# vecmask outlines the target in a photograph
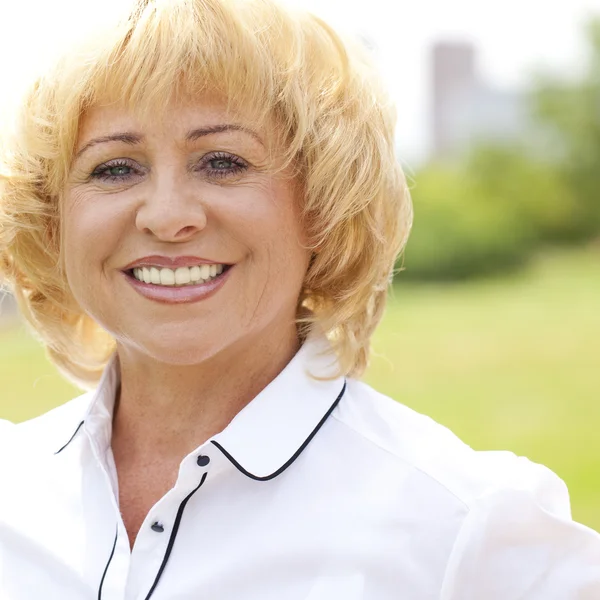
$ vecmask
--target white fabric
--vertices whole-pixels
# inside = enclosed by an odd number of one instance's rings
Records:
[[[323,374],[331,358],[317,355],[318,343],[308,341],[284,371],[220,433],[182,460],[176,485],[150,510],[131,552],[118,508],[117,479],[110,446],[112,409],[119,375],[117,360],[108,367],[98,389],[24,424],[0,423],[0,600],[9,600],[338,600],[600,600],[600,535],[571,521],[567,491],[562,481],[545,468],[505,452],[474,452],[442,426],[353,380],[316,381],[306,373]],[[199,454],[211,458],[206,466],[198,466]],[[150,528],[157,521],[165,527],[162,533]]]

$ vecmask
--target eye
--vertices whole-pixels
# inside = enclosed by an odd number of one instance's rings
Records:
[[[131,168],[127,165],[115,165],[117,166],[112,166],[107,169],[106,173],[111,176],[117,177],[127,175],[130,173]]]
[[[248,163],[236,155],[224,152],[212,152],[202,157],[195,169],[203,172],[211,178],[223,178],[241,174],[244,171],[248,169]]]
[[[220,158],[218,159],[213,159],[209,161],[210,167],[216,170],[225,170],[230,169],[234,167],[234,162],[229,159]]]
[[[141,169],[132,162],[122,159],[117,159],[119,160],[110,161],[96,167],[90,176],[90,178],[108,182],[122,182],[130,180],[131,178],[142,174]]]

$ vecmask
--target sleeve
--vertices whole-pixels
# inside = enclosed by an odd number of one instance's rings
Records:
[[[0,419],[0,468],[3,467],[3,463],[10,454],[15,428],[15,424],[10,421],[4,419]]]
[[[559,478],[546,468],[523,459],[517,459],[513,485],[490,491],[474,502],[457,537],[446,570],[440,600],[600,600],[600,534],[571,520],[567,488]]]
[[[13,432],[15,425],[10,421],[4,419],[0,419],[0,442]]]

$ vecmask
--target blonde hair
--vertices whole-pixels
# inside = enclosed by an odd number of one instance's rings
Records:
[[[371,335],[381,318],[396,258],[406,242],[412,219],[410,196],[394,150],[395,112],[362,48],[346,43],[321,20],[307,13],[294,13],[269,0],[138,0],[132,12],[115,27],[63,56],[50,71],[36,81],[24,100],[15,136],[5,142],[0,159],[0,273],[14,293],[25,317],[46,346],[51,359],[67,377],[86,387],[96,384],[115,343],[78,305],[69,289],[62,265],[60,235],[60,199],[72,161],[80,120],[86,110],[108,98],[123,102],[142,112],[164,107],[178,90],[194,93],[215,92],[228,99],[230,106],[260,108],[261,117],[274,116],[286,142],[284,159],[298,166],[298,176],[303,188],[303,215],[313,253],[299,305],[298,320],[304,335],[316,326],[330,338],[338,356],[341,374],[359,377],[367,365]]]

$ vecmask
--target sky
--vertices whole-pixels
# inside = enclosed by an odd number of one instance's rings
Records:
[[[471,40],[478,48],[478,64],[481,75],[491,85],[504,88],[517,88],[527,85],[532,73],[542,68],[569,76],[581,69],[583,50],[582,25],[590,15],[600,15],[600,0],[416,0],[410,2],[402,0],[283,0],[284,3],[310,10],[343,32],[362,35],[375,44],[377,61],[398,109],[397,139],[400,156],[407,164],[417,163],[427,154],[430,142],[429,129],[429,49],[435,40]],[[0,119],[9,112],[2,110],[2,103],[14,103],[19,91],[29,75],[61,48],[61,43],[73,33],[74,23],[95,23],[123,3],[119,0],[22,0],[17,2],[0,0]]]

